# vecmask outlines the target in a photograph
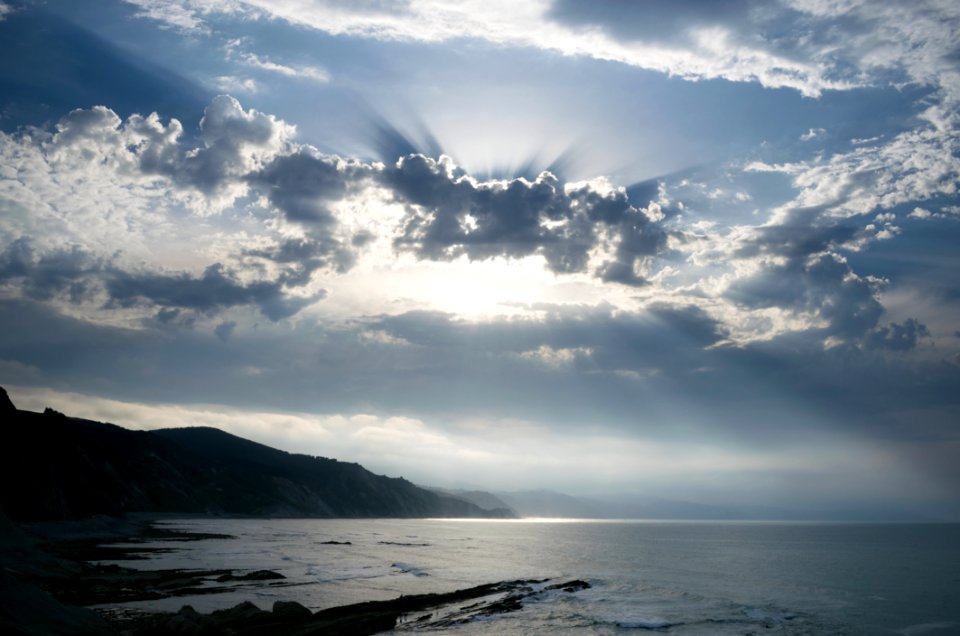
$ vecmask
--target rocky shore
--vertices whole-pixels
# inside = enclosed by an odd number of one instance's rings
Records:
[[[114,618],[113,623],[120,633],[141,636],[167,634],[222,634],[226,635],[269,634],[285,636],[327,635],[360,636],[401,628],[440,628],[468,622],[477,618],[520,610],[525,600],[553,591],[572,593],[590,586],[584,581],[576,580],[550,584],[544,580],[518,580],[481,585],[445,593],[410,595],[386,601],[373,601],[337,607],[314,612],[295,602],[276,601],[271,611],[266,611],[247,601],[232,608],[202,615],[186,605],[178,613],[146,614]]]
[[[314,611],[293,601],[277,601],[269,611],[248,602],[204,615],[186,604],[178,612],[158,613],[106,608],[129,601],[166,599],[199,594],[214,594],[236,589],[234,585],[284,585],[283,575],[267,570],[240,572],[229,570],[141,570],[115,565],[100,565],[90,561],[137,559],[152,548],[140,544],[157,539],[184,541],[226,537],[219,535],[174,532],[155,526],[146,518],[99,518],[78,522],[15,525],[4,519],[0,523],[0,631],[16,634],[108,634],[131,635],[189,634],[362,635],[397,629],[440,628],[470,621],[479,617],[516,611],[527,601],[544,594],[571,593],[590,587],[586,581],[517,580],[496,582],[448,592],[399,596],[391,600],[366,602]],[[99,606],[95,612],[85,606]]]

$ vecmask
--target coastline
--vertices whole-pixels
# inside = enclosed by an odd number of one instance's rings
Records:
[[[313,611],[294,601],[276,601],[268,611],[246,601],[233,607],[202,614],[185,604],[176,612],[152,612],[110,608],[110,604],[232,591],[236,581],[257,585],[282,584],[283,575],[270,571],[240,572],[233,570],[139,570],[114,564],[105,565],[93,562],[138,560],[145,551],[172,549],[147,547],[139,544],[159,539],[185,542],[232,536],[173,530],[156,526],[156,522],[175,515],[132,514],[122,517],[95,517],[82,520],[17,524],[3,519],[2,580],[3,601],[0,610],[0,626],[9,634],[95,634],[110,633],[134,636],[170,633],[238,634],[261,633],[300,635],[314,633],[364,635],[391,630],[398,625],[412,623],[419,627],[443,627],[472,620],[478,617],[520,610],[525,599],[552,592],[571,593],[591,587],[582,580],[525,579],[495,582],[447,592],[405,595],[389,600],[363,602]]]

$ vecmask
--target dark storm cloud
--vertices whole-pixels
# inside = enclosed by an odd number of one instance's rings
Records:
[[[930,337],[930,333],[926,326],[915,319],[911,318],[900,324],[892,322],[887,326],[879,327],[867,334],[866,342],[868,346],[898,351],[903,351],[915,348],[920,339]]]
[[[576,0],[555,0],[547,14],[548,18],[573,27],[597,26],[617,39],[662,42],[673,42],[687,40],[690,29],[698,27],[724,26],[735,30],[744,26],[749,20],[752,9],[761,3],[748,0],[721,2],[710,0],[645,0],[641,2],[625,2],[621,0],[595,0],[591,2],[580,2]]]
[[[813,312],[828,322],[828,333],[848,337],[859,337],[876,325],[884,310],[877,298],[879,282],[858,276],[852,271],[844,258],[830,252],[803,259],[795,258],[782,265],[767,266],[754,275],[736,280],[728,289],[725,296],[740,305],[750,308],[778,307],[800,312]]]
[[[877,350],[891,345],[907,346],[914,333],[919,339],[924,328],[914,321],[875,331],[875,341],[866,345],[840,345],[825,350],[819,330],[787,333],[770,340],[735,346],[727,342],[724,326],[696,306],[659,304],[637,313],[618,312],[608,308],[540,308],[547,313],[539,320],[499,319],[476,325],[439,312],[416,312],[380,318],[367,325],[401,341],[377,360],[403,359],[405,394],[422,396],[424,404],[457,396],[460,408],[469,411],[488,401],[483,408],[513,415],[537,402],[539,418],[549,417],[554,424],[600,421],[632,431],[641,425],[647,434],[659,434],[689,424],[681,415],[687,408],[703,434],[719,431],[759,447],[822,428],[888,439],[952,439],[956,425],[948,418],[925,416],[923,432],[912,426],[915,411],[928,408],[932,414],[958,408],[956,389],[960,380],[960,366],[943,361],[911,362]],[[551,353],[566,350],[569,354],[557,365],[550,359]]]
[[[878,277],[859,275],[839,251],[859,240],[864,240],[865,234],[848,219],[837,221],[828,215],[835,205],[831,202],[823,205],[793,208],[783,212],[776,223],[753,228],[744,236],[738,238],[732,253],[735,258],[751,260],[760,267],[755,273],[735,279],[723,296],[744,308],[753,309],[777,307],[795,313],[808,313],[818,317],[827,323],[825,327],[811,327],[811,332],[860,342],[867,346],[880,346],[887,338],[875,330],[885,310],[879,299],[879,293],[888,281]],[[904,343],[910,340],[896,337],[895,342]]]
[[[343,199],[353,187],[373,171],[370,167],[358,162],[341,160],[337,157],[325,156],[311,148],[301,148],[294,153],[277,157],[262,169],[248,176],[247,180],[263,189],[272,204],[282,211],[288,219],[313,226],[332,227],[337,223],[327,206],[331,203]]]
[[[214,330],[214,334],[223,342],[227,342],[238,324],[234,321],[226,321],[217,325]]]
[[[811,225],[795,224],[791,223],[754,228],[752,237],[741,242],[736,252],[737,257],[750,257],[763,254],[783,256],[791,258],[800,258],[838,248],[854,238],[857,232],[857,228],[847,225],[838,224],[819,227]]]
[[[162,309],[156,318],[161,323],[182,322],[181,310],[212,314],[235,306],[254,305],[269,319],[275,321],[290,317],[325,295],[323,291],[307,297],[291,297],[285,290],[307,282],[289,272],[273,280],[244,283],[220,263],[210,265],[199,278],[186,273],[172,274],[150,272],[132,273],[95,257],[77,246],[37,254],[30,239],[21,238],[12,242],[0,255],[0,282],[14,282],[25,297],[41,301],[51,301],[61,295],[73,303],[100,298],[105,290],[108,307],[156,306]]]
[[[286,239],[267,249],[247,250],[243,252],[244,255],[263,259],[283,266],[279,281],[290,287],[303,286],[310,282],[312,274],[319,269],[328,268],[341,273],[348,271],[356,263],[356,251],[335,238],[316,233],[320,236],[296,239]]]
[[[371,186],[379,186],[408,208],[395,247],[413,251],[420,259],[449,260],[465,255],[474,260],[542,255],[553,273],[586,272],[590,252],[602,241],[614,249],[613,257],[595,272],[602,280],[636,286],[647,283],[638,272],[638,263],[665,250],[667,233],[641,209],[632,204],[626,191],[589,181],[572,187],[546,171],[532,180],[520,179],[479,181],[443,155],[437,160],[421,154],[409,154],[387,166],[322,154],[314,148],[290,143],[291,128],[281,121],[254,110],[246,110],[233,98],[219,95],[209,104],[200,123],[200,146],[192,147],[182,141],[183,126],[175,119],[164,125],[156,114],[132,116],[125,122],[104,106],[72,111],[60,121],[48,147],[53,152],[67,150],[90,160],[117,162],[118,166],[169,178],[175,187],[195,189],[207,195],[237,197],[241,192],[230,186],[248,187],[265,196],[277,213],[304,229],[305,237],[247,254],[287,265],[290,284],[302,284],[316,269],[328,267],[342,273],[350,269],[370,235],[345,236],[331,207]]]
[[[470,348],[481,351],[517,354],[536,352],[542,347],[558,350],[578,351],[578,356],[594,370],[625,370],[683,366],[690,363],[703,349],[721,341],[726,335],[720,324],[696,306],[655,304],[642,313],[619,312],[610,307],[582,308],[549,307],[544,318],[535,320],[501,319],[481,324],[464,322],[442,312],[413,312],[380,318],[368,326],[416,346],[438,349]]]
[[[232,330],[224,347],[225,326],[216,333],[198,330],[135,330],[95,325],[60,315],[40,302],[0,300],[0,322],[6,336],[0,343],[0,371],[28,367],[42,385],[141,401],[218,402],[242,407],[334,413],[376,412],[424,417],[436,416],[532,418],[562,430],[597,423],[608,429],[642,430],[649,439],[690,434],[693,427],[703,435],[718,434],[761,448],[821,428],[867,435],[872,438],[946,440],[955,435],[955,420],[925,416],[922,431],[914,425],[917,409],[956,413],[960,364],[914,363],[851,346],[825,350],[817,339],[798,332],[744,347],[722,346],[723,328],[693,306],[659,306],[635,315],[597,309],[558,309],[541,320],[499,320],[473,325],[439,313],[415,313],[357,321],[350,328],[300,324],[282,329]],[[559,365],[540,358],[542,347],[577,350]],[[367,337],[376,330],[396,336],[394,341]]]
[[[303,147],[290,154],[278,156],[260,170],[247,176],[247,182],[266,194],[271,204],[289,220],[301,225],[307,233],[307,238],[284,241],[272,250],[260,251],[256,255],[281,263],[293,263],[304,276],[319,268],[328,267],[338,272],[346,272],[355,264],[358,250],[366,241],[366,235],[352,237],[348,243],[334,236],[340,225],[329,206],[357,191],[366,183],[374,172],[371,166],[352,160],[323,155],[310,147]]]
[[[64,292],[71,302],[79,302],[91,295],[91,277],[102,270],[102,263],[78,246],[56,250],[40,255],[36,254],[31,242],[26,238],[20,238],[8,245],[0,255],[0,282],[12,281],[17,283],[25,296],[38,300],[50,300]]]
[[[602,192],[587,184],[575,189],[567,189],[549,172],[542,173],[532,182],[525,179],[481,182],[471,178],[446,157],[436,160],[420,155],[409,155],[384,170],[381,180],[399,200],[409,204],[402,237],[397,242],[398,247],[413,249],[419,257],[434,260],[449,260],[465,255],[472,259],[484,259],[497,256],[516,257],[543,254],[551,271],[559,273],[581,272],[586,269],[589,252],[598,242],[598,228],[610,229],[620,236],[616,263],[632,271],[635,259],[656,254],[666,244],[666,235],[641,210],[631,205],[624,190]]]
[[[112,303],[122,307],[129,307],[145,303],[162,307],[192,310],[206,314],[212,314],[231,307],[255,304],[268,319],[275,321],[292,316],[305,306],[322,297],[322,293],[308,298],[297,298],[284,295],[282,281],[263,281],[242,283],[222,265],[218,263],[209,266],[199,278],[186,274],[168,275],[152,273],[139,274],[119,271],[114,271],[106,282],[106,288]]]
[[[122,395],[127,399],[214,402],[328,412],[361,412],[372,407],[387,413],[486,413],[502,417],[551,417],[562,427],[599,416],[614,423],[634,420],[632,414],[656,410],[652,389],[608,372],[664,365],[672,375],[700,364],[695,353],[718,337],[716,325],[693,310],[663,307],[657,315],[615,315],[610,309],[559,311],[545,321],[499,322],[470,326],[442,314],[416,313],[354,322],[352,328],[298,325],[283,329],[233,330],[229,335],[230,347],[224,347],[221,333],[196,330],[127,329],[95,325],[61,315],[45,304],[27,301],[0,301],[0,322],[7,336],[0,342],[0,360],[35,369],[47,386],[72,386],[75,390]],[[570,364],[555,368],[525,355],[542,348],[591,347],[597,352],[584,351]],[[395,333],[404,340],[389,342],[367,336],[373,331]]]

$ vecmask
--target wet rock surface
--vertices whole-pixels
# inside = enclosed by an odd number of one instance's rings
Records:
[[[521,610],[525,602],[543,594],[578,591],[590,587],[585,581],[572,581],[546,585],[544,580],[517,580],[481,585],[445,593],[409,595],[386,601],[373,601],[337,607],[314,612],[295,602],[275,602],[272,611],[263,610],[248,601],[227,609],[201,615],[188,605],[176,613],[142,614],[114,621],[119,633],[142,636],[176,633],[185,634],[215,634],[232,635],[269,633],[281,636],[299,636],[312,634],[361,636],[394,629],[401,630],[430,628],[435,629],[466,623],[481,617]]]

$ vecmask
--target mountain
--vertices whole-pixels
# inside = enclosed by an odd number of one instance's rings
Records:
[[[576,497],[548,490],[514,492],[497,492],[492,495],[509,505],[516,514],[523,517],[607,519],[693,520],[738,521],[867,521],[927,522],[931,520],[908,511],[892,511],[888,508],[874,509],[867,506],[856,508],[810,508],[763,505],[728,505],[706,504],[633,494],[609,495],[594,498]]]
[[[11,520],[26,521],[76,518],[99,514],[116,515],[132,511],[270,516],[345,517],[506,517],[507,511],[488,511],[468,502],[420,488],[404,479],[375,475],[357,464],[284,452],[209,427],[135,431],[114,425],[68,417],[49,408],[42,414],[14,409],[4,391],[0,397],[0,411],[4,412],[3,443],[0,447],[0,504]]]
[[[571,518],[602,518],[606,517],[599,502],[547,490],[536,490],[532,491],[500,492],[494,493],[498,498],[506,503],[521,516],[526,517]]]
[[[447,496],[452,497],[466,501],[491,512],[502,511],[505,517],[516,517],[517,513],[506,502],[489,492],[478,490],[466,490],[448,489],[437,487],[426,487],[427,489],[443,496]]]

